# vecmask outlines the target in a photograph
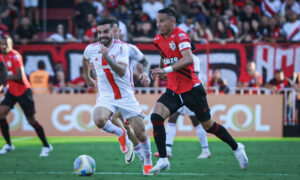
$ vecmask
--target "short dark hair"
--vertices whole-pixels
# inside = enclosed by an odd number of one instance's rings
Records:
[[[45,62],[41,60],[38,62],[38,69],[40,69],[45,70],[46,66],[45,67]]]
[[[113,20],[111,19],[103,19],[101,20],[100,20],[97,26],[102,25],[110,24],[111,28],[113,25]]]
[[[170,8],[165,8],[160,10],[159,9],[158,13],[165,14],[172,17],[176,18],[176,15],[174,11]]]
[[[114,24],[112,25],[117,24],[118,28],[119,26],[119,21],[114,19],[112,19],[112,24]]]
[[[275,73],[280,73],[284,71],[281,69],[277,69],[276,68]]]

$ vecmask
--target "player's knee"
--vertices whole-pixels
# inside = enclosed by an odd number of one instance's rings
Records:
[[[26,118],[28,122],[31,126],[34,126],[37,122],[33,116],[26,116]]]
[[[212,129],[210,128],[214,125],[214,121],[211,119],[207,120],[209,121],[201,122],[202,127],[208,132],[211,133],[207,130]]]
[[[106,120],[102,118],[95,118],[94,121],[97,127],[101,128],[105,128],[104,127],[107,121],[107,118]]]
[[[154,128],[156,127],[154,126],[160,126],[164,125],[164,121],[163,117],[158,114],[154,113],[152,113],[151,116],[151,121]]]

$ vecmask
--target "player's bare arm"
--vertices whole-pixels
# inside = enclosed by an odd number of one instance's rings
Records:
[[[121,77],[123,77],[124,76],[126,72],[127,64],[122,63],[120,62],[116,62],[108,55],[108,51],[107,47],[103,45],[101,48],[100,53],[101,53],[103,57],[107,62],[110,66],[113,71]]]
[[[7,76],[7,69],[4,62],[2,60],[0,63],[0,85],[4,84],[5,81]]]
[[[90,75],[88,67],[89,63],[89,62],[84,56],[82,60],[83,68],[83,76],[88,85],[94,87],[95,85],[93,80]]]
[[[148,60],[145,57],[145,55],[142,60],[138,62],[141,63],[143,66],[143,73],[139,75],[139,78],[142,84],[146,87],[148,87],[151,81],[148,74],[150,68],[150,64]]]

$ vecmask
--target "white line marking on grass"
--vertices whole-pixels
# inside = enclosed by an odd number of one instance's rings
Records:
[[[22,138],[13,139],[12,142],[24,141],[29,140],[34,138],[36,137],[20,137]]]
[[[0,174],[32,174],[57,175],[70,175],[74,174],[75,176],[75,173],[71,172],[40,172],[20,171],[10,171],[4,172],[6,171],[0,171]],[[172,176],[210,176],[225,175],[225,173],[179,173],[173,172],[175,173],[159,173],[159,175]],[[231,175],[238,175],[245,176],[243,175],[250,176],[281,176],[279,177],[286,176],[300,176],[300,174],[295,174],[277,173],[228,173]],[[142,175],[142,173],[132,172],[96,172],[93,174],[106,175]]]

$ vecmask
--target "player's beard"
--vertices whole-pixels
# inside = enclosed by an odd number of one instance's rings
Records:
[[[112,37],[106,37],[104,38],[99,38],[100,43],[105,45],[107,48],[108,46],[112,41]]]

